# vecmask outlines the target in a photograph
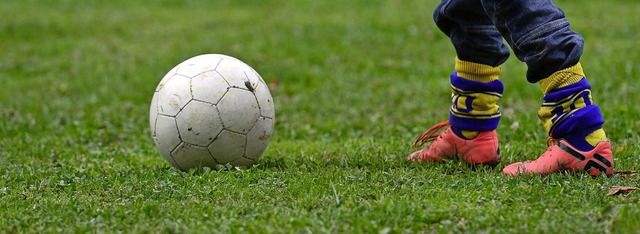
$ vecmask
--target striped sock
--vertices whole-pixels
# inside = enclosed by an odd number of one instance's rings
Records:
[[[466,139],[472,139],[476,137],[480,131],[487,131],[496,129],[501,115],[499,109],[497,102],[501,97],[503,92],[503,84],[498,78],[501,71],[500,67],[494,67],[482,64],[461,60],[456,57],[455,72],[451,75],[452,99],[451,97],[452,105],[450,109],[450,121],[452,125],[452,129],[457,135]]]
[[[576,148],[583,151],[587,151],[593,149],[597,143],[607,140],[605,132],[602,128],[604,121],[602,114],[598,106],[593,103],[591,94],[590,85],[586,79],[580,63],[554,73],[549,77],[544,79],[539,82],[541,88],[544,95],[544,102],[538,111],[538,115],[545,129],[553,139],[565,139]]]

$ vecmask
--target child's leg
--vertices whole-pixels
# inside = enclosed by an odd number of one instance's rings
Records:
[[[549,0],[530,1],[522,0],[481,0],[485,10],[512,48],[517,57],[528,64],[527,78],[530,83],[539,82],[544,94],[544,102],[538,112],[539,117],[554,143],[537,161],[518,163],[507,166],[503,171],[507,175],[528,174],[546,174],[561,170],[588,171],[593,175],[613,173],[613,163],[610,145],[602,128],[604,120],[598,106],[593,103],[590,88],[579,62],[583,47],[583,38],[577,33],[571,30],[563,12]]]
[[[498,78],[501,70],[498,66],[506,61],[509,56],[509,49],[503,42],[503,38],[483,9],[480,1],[444,0],[436,9],[434,13],[434,20],[439,28],[450,38],[457,55],[455,66],[455,72],[451,75],[452,93],[452,105],[450,111],[450,120],[453,130],[458,135],[471,140],[480,131],[490,131],[496,129],[500,118],[499,108],[497,103],[503,92],[503,84]]]
[[[438,137],[432,137],[435,129],[430,129],[417,141],[420,143],[435,140],[429,147],[410,155],[409,159],[421,161],[436,161],[456,155],[460,155],[465,161],[471,164],[496,164],[500,160],[496,130],[500,117],[500,112],[497,103],[503,92],[503,84],[498,78],[500,71],[499,65],[506,61],[509,55],[509,48],[503,44],[503,40],[499,32],[485,13],[479,1],[444,0],[435,10],[434,19],[439,28],[450,38],[457,54],[455,66],[455,72],[451,75],[452,95],[449,121],[452,128],[447,129]],[[439,123],[438,127],[447,126]]]

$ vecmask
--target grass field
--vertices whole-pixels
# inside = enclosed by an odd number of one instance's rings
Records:
[[[280,0],[212,1],[135,1],[9,0],[0,2],[0,233],[50,233],[118,232],[133,233],[408,233],[452,232],[525,233],[640,233],[640,190],[617,196],[606,196],[611,186],[640,186],[639,174],[594,178],[584,175],[557,174],[544,177],[506,178],[499,170],[509,163],[535,158],[544,151],[546,135],[535,114],[542,98],[537,85],[528,84],[523,76],[527,68],[513,57],[502,67],[506,91],[501,103],[504,114],[499,130],[504,161],[495,169],[481,168],[475,171],[457,160],[446,164],[415,164],[404,161],[414,138],[430,125],[446,119],[450,92],[447,76],[452,71],[454,52],[447,38],[432,23],[431,12],[438,2],[413,0],[293,1]],[[271,86],[276,106],[276,124],[272,141],[258,164],[253,168],[178,172],[162,159],[151,138],[148,123],[149,104],[156,84],[169,69],[186,58],[204,53],[222,53],[238,57],[254,67]],[[593,86],[594,97],[607,119],[605,127],[614,146],[616,170],[640,169],[640,95],[640,51],[636,45],[640,37],[640,5],[635,1],[558,0],[575,29],[585,36],[586,45],[582,63]]]

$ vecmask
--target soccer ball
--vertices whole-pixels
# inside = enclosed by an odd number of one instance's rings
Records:
[[[250,166],[257,162],[267,146],[272,134],[275,117],[273,100],[267,85],[258,73],[248,65],[237,59],[226,55],[216,54],[206,54],[190,58],[177,65],[166,74],[155,90],[150,107],[150,124],[153,139],[158,149],[166,160],[176,168],[186,171],[192,168],[205,167],[216,168],[217,165]]]

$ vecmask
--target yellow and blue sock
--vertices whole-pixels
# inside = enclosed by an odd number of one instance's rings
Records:
[[[573,146],[582,151],[588,151],[594,148],[597,143],[607,140],[606,135],[602,127],[604,123],[604,118],[598,106],[593,103],[590,84],[586,79],[580,63],[554,73],[549,77],[544,79],[539,82],[541,89],[544,94],[543,103],[538,111],[538,115],[545,129],[553,139],[565,139]]]
[[[497,103],[502,96],[504,87],[502,82],[498,79],[501,71],[500,67],[494,67],[482,64],[461,60],[456,57],[455,71],[450,77],[452,92],[450,113],[449,120],[455,134],[466,139],[474,139],[480,131],[489,131],[497,128],[501,115],[499,107]]]

